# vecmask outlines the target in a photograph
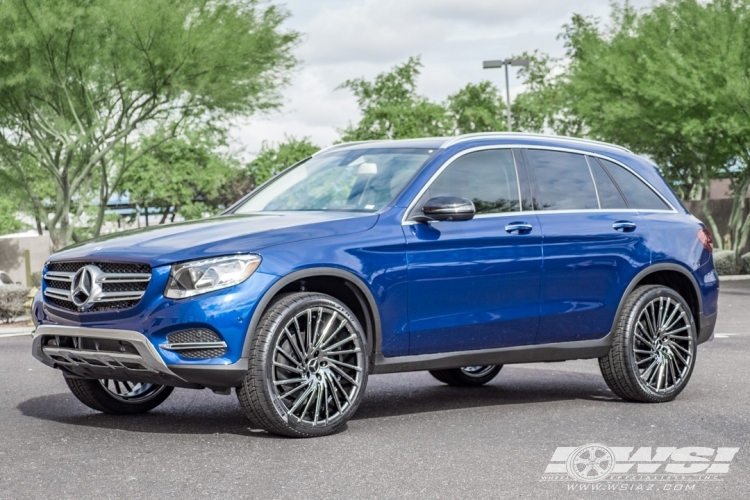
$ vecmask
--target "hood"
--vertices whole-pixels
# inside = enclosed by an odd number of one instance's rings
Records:
[[[370,229],[378,219],[378,214],[338,212],[280,212],[272,213],[221,216],[162,226],[156,226],[107,235],[69,247],[55,254],[50,258],[50,262],[59,261],[104,260],[145,263],[155,267],[176,262],[239,253],[258,252],[267,247],[329,236],[360,232]]]

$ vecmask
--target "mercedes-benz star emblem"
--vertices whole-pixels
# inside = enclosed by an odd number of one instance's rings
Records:
[[[81,310],[86,310],[92,305],[94,300],[99,294],[101,286],[97,283],[97,278],[102,272],[95,266],[87,265],[78,270],[71,281],[71,285],[70,294],[72,302]]]

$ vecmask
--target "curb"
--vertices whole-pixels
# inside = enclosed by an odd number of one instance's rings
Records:
[[[28,331],[27,332],[9,333],[0,333],[0,339],[14,337],[20,337],[27,336],[31,337],[32,336],[32,332]]]
[[[750,281],[750,274],[746,275],[719,275],[719,280],[722,281]]]

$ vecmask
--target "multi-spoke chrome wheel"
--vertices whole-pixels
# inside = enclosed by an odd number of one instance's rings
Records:
[[[599,363],[604,378],[611,390],[624,399],[646,402],[663,402],[672,400],[684,389],[693,371],[696,356],[697,332],[692,312],[685,300],[673,289],[658,285],[645,285],[635,289],[627,299],[613,331],[613,344],[607,356],[600,358]]]
[[[118,381],[107,379],[82,379],[65,377],[66,382],[72,393],[84,404],[92,409],[106,413],[120,415],[129,415],[147,412],[161,404],[173,392],[173,387],[159,385],[148,383]]]
[[[436,370],[431,370],[430,373],[433,377],[442,382],[454,386],[480,386],[485,384],[495,378],[501,369],[503,365],[480,365],[476,366],[466,366],[459,368]]]
[[[459,369],[467,376],[472,377],[483,377],[494,369],[496,365],[486,365],[484,366],[467,366]]]
[[[353,331],[351,322],[338,311],[330,307],[317,306],[308,308],[296,314],[285,326],[275,345],[272,375],[275,397],[284,414],[298,422],[304,422],[313,426],[328,425],[340,419],[356,397],[361,386],[364,366],[364,359],[359,336]]]
[[[141,403],[156,397],[165,389],[165,386],[146,383],[120,381],[108,379],[102,379],[98,381],[111,397],[121,402],[130,404]]]
[[[357,318],[343,303],[328,295],[302,292],[288,295],[272,305],[263,315],[254,334],[249,361],[250,370],[237,394],[241,404],[250,420],[259,427],[274,433],[298,437],[318,436],[332,433],[344,425],[357,409],[366,386],[368,365],[365,350],[365,334]]]
[[[637,321],[633,345],[634,359],[642,381],[655,391],[660,392],[671,391],[683,381],[693,362],[693,339],[690,332],[691,326],[687,313],[681,304],[670,297],[659,297],[649,302],[641,311]]]

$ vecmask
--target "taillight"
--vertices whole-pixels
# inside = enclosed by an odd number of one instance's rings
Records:
[[[713,239],[710,232],[705,228],[701,228],[697,233],[697,237],[698,239],[710,254],[713,252]]]

